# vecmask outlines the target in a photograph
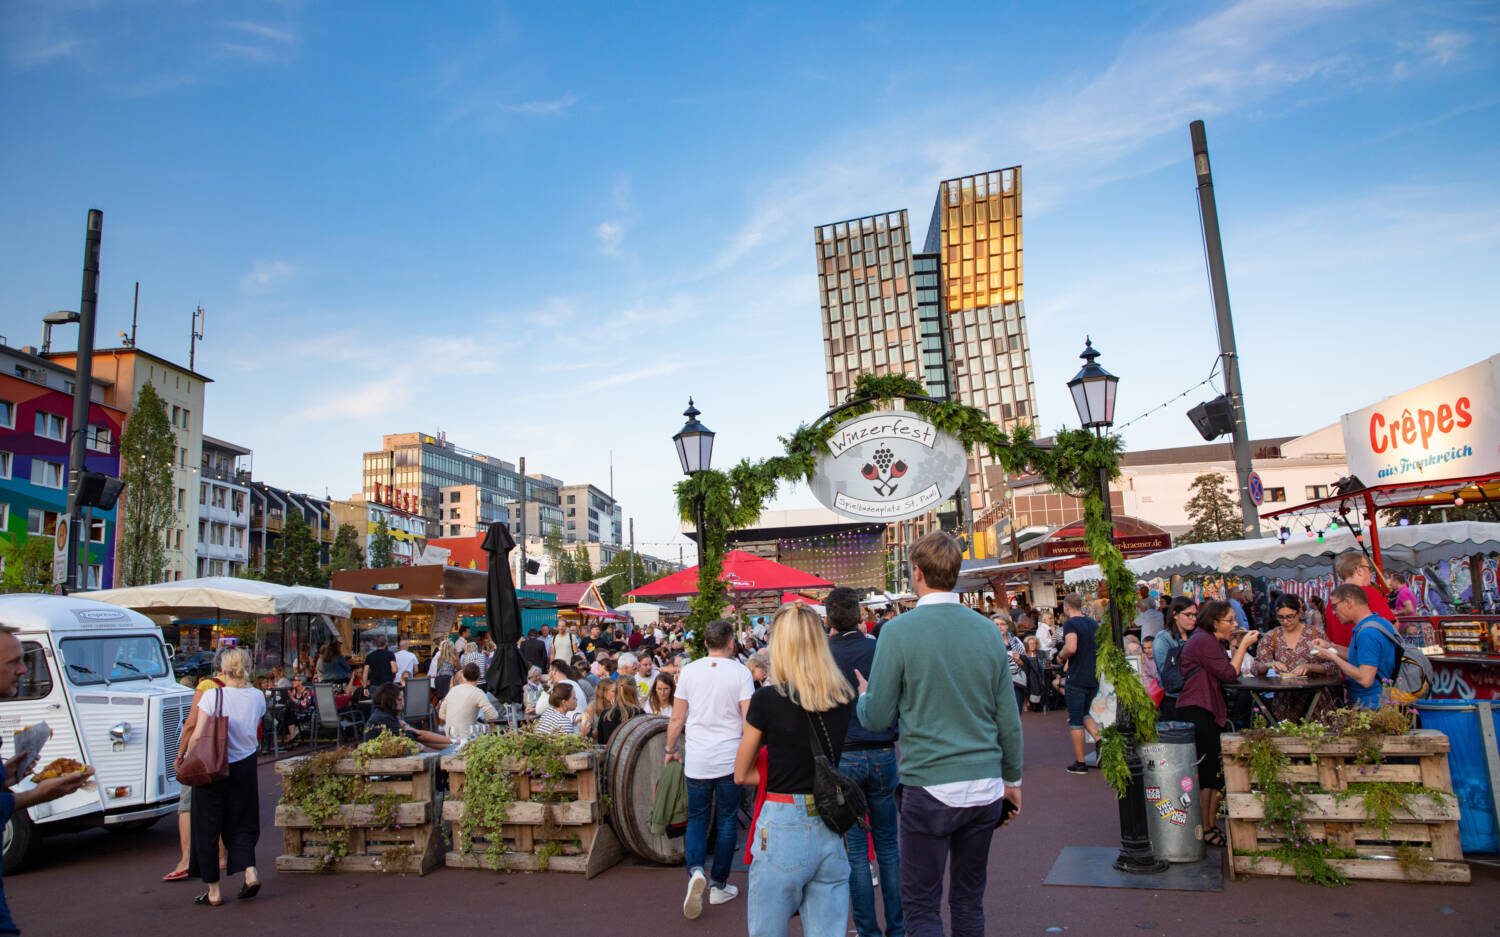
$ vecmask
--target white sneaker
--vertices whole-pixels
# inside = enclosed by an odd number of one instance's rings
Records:
[[[691,876],[686,896],[683,905],[684,916],[688,919],[696,919],[701,915],[703,894],[708,884],[706,877],[701,869],[695,869]]]
[[[725,904],[738,896],[738,888],[732,885],[726,884],[722,886],[713,886],[709,891],[709,902],[713,905]]]

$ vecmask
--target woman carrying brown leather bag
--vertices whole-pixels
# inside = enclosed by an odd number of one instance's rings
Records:
[[[188,879],[191,856],[191,810],[192,786],[182,784],[177,814],[181,854],[179,861],[173,870],[161,877],[164,882],[182,881]],[[215,657],[214,676],[202,678],[196,685],[193,700],[180,734],[179,747],[174,762],[180,761],[187,750],[197,724],[198,704],[205,691],[225,686],[221,676],[220,662],[227,650],[221,649]],[[227,854],[221,841],[219,849],[221,868],[227,863]]]

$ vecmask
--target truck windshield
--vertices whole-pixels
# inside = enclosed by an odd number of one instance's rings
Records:
[[[69,677],[74,684],[83,685],[158,677],[169,673],[160,640],[152,635],[111,635],[70,638],[61,641],[61,654]]]

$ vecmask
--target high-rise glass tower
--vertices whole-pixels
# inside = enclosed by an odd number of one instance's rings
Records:
[[[982,410],[1002,429],[1036,421],[1035,394],[1023,304],[1021,181],[1020,166],[941,181],[922,251],[913,253],[905,209],[817,227],[815,241],[830,406],[848,397],[858,373],[905,373],[923,382],[932,396],[954,396]],[[976,453],[970,460],[970,499],[977,529],[987,528],[1003,506],[992,502],[992,492],[1004,478],[989,455]]]

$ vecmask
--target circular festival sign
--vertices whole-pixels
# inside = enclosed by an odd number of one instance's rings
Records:
[[[895,521],[922,515],[952,495],[967,479],[967,457],[960,442],[951,435],[940,431],[934,424],[908,411],[882,410],[840,424],[827,442],[826,451],[819,455],[816,473],[811,482],[812,493],[824,505],[842,516],[857,520]]]

